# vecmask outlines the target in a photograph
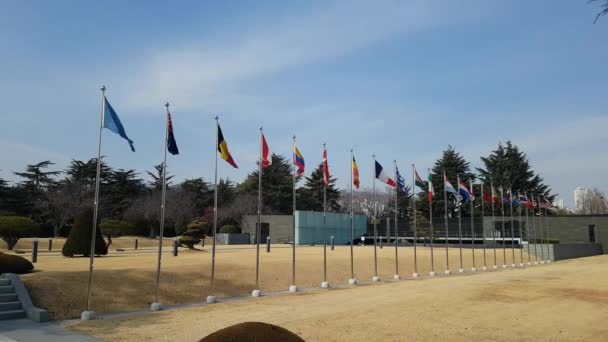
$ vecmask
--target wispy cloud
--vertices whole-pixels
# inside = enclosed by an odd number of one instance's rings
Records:
[[[142,67],[137,71],[128,88],[138,89],[127,102],[131,108],[144,108],[162,98],[171,98],[179,102],[184,109],[197,109],[203,104],[233,102],[239,100],[225,88],[234,88],[236,82],[256,75],[271,73],[336,57],[374,44],[397,35],[409,34],[450,22],[453,12],[459,7],[442,4],[436,1],[418,1],[351,1],[334,3],[307,17],[285,17],[270,25],[265,24],[263,30],[255,30],[243,35],[236,41],[211,42],[207,40],[183,42],[175,46],[168,47],[140,63]]]
[[[0,167],[0,177],[12,181],[18,180],[18,177],[13,174],[13,172],[19,172],[23,171],[27,164],[32,164],[46,160],[50,160],[57,164],[52,168],[55,170],[63,170],[70,160],[71,159],[62,154],[45,149],[41,147],[25,144],[0,141],[0,153],[3,157],[2,164]]]

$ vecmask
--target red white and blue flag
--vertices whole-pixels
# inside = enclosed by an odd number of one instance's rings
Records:
[[[461,197],[466,201],[471,201],[475,200],[475,197],[472,192],[468,187],[464,181],[460,180],[458,182],[458,190]]]
[[[397,185],[395,181],[386,174],[382,166],[376,161],[375,162],[375,175],[377,179],[393,188]]]

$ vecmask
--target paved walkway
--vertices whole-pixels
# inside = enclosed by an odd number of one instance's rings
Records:
[[[37,342],[41,341],[50,342],[95,342],[99,340],[66,329],[58,322],[37,323],[27,319],[20,319],[18,320],[8,320],[0,321],[0,342]]]

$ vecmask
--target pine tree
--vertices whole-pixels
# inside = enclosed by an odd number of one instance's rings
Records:
[[[209,184],[202,177],[198,177],[200,178],[188,179],[181,183],[180,186],[192,199],[194,201],[195,207],[199,215],[202,216],[204,212],[207,207],[213,206],[213,193],[210,189]]]
[[[442,152],[441,158],[436,161],[431,171],[433,178],[433,187],[435,192],[435,196],[433,200],[433,218],[443,218],[445,215],[444,202],[444,171],[452,186],[457,189],[457,176],[468,185],[470,180],[474,180],[475,176],[470,170],[470,163],[465,160],[450,144],[447,149]],[[426,192],[421,192],[418,194],[419,198],[416,202],[418,209],[422,211],[427,218],[429,214],[429,205]],[[448,217],[456,217],[458,206],[453,194],[448,194]],[[468,215],[469,205],[462,205],[461,207],[463,216]]]
[[[33,195],[37,199],[42,190],[47,187],[55,183],[55,180],[51,177],[58,175],[61,171],[42,171],[55,164],[48,160],[47,161],[43,161],[36,164],[27,165],[25,172],[14,172],[14,174],[25,179],[22,183]]]
[[[515,193],[517,192],[539,194],[550,200],[555,196],[550,195],[551,190],[547,185],[543,184],[543,179],[533,171],[525,153],[519,150],[517,146],[512,144],[510,140],[504,144],[499,143],[497,149],[491,152],[489,156],[480,158],[484,166],[483,168],[477,168],[481,179],[489,186],[492,182],[497,190],[501,185],[506,193],[509,188]]]
[[[284,157],[272,154],[272,164],[263,170],[262,175],[262,202],[264,206],[264,213],[273,214],[292,214],[293,178],[292,168],[290,162]],[[255,170],[249,174],[245,180],[240,186],[240,191],[244,193],[254,195],[257,200],[259,180],[259,170]]]
[[[124,212],[133,202],[137,197],[143,193],[145,187],[142,179],[138,177],[136,171],[132,169],[128,170],[119,169],[110,173],[108,188],[104,191],[108,204],[108,208],[111,217],[120,218]]]
[[[297,206],[299,210],[323,211],[323,162],[312,172],[311,176],[307,177],[306,178],[304,187],[297,189]],[[336,187],[336,178],[330,176],[329,184],[326,190],[327,202],[327,212],[340,212],[340,207],[339,200],[340,196],[339,191]]]
[[[74,225],[62,249],[62,254],[65,256],[70,257],[77,255],[90,256],[90,246],[93,227],[93,208],[90,207],[85,209],[76,217]],[[96,229],[95,255],[106,255],[108,251],[108,246],[102,236],[100,228]]]
[[[153,190],[162,190],[163,174],[163,163],[154,166],[154,172],[146,171],[147,173],[152,179],[151,181],[148,181],[148,186]],[[171,182],[172,177],[169,173],[167,170],[166,177],[166,185],[168,189]]]

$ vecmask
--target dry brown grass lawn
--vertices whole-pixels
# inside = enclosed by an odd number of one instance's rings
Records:
[[[70,323],[70,328],[96,337],[104,341],[171,341],[194,342],[215,331],[240,322],[259,321],[281,326],[297,334],[307,341],[533,341],[603,341],[608,333],[608,255],[576,259],[523,269],[481,273],[476,275],[402,281],[340,290],[321,290],[293,295],[289,294],[215,304],[87,322]]]
[[[156,253],[142,253],[138,254],[111,255],[95,259],[95,265],[92,306],[96,312],[103,313],[147,309],[154,298],[154,281],[156,266]],[[67,258],[49,255],[40,257],[35,267],[38,272],[22,276],[34,301],[38,306],[48,309],[54,319],[77,318],[85,307],[88,266],[89,258]],[[161,278],[161,302],[166,305],[201,302],[212,292],[209,285],[211,254],[208,245],[204,250],[196,251],[182,250],[177,258],[168,253],[163,255],[163,270]],[[218,246],[216,261],[216,290],[212,293],[220,297],[242,296],[251,292],[255,286],[255,249],[250,246]],[[261,249],[261,291],[287,290],[291,284],[291,248],[273,246],[270,254]],[[299,287],[318,287],[323,279],[322,265],[322,247],[302,247],[297,249],[297,269],[296,282]],[[337,246],[335,251],[328,250],[328,279],[330,283],[346,283],[350,277],[350,255],[348,246]],[[373,275],[373,246],[361,247],[355,246],[355,277],[369,281]],[[381,278],[392,278],[395,272],[394,246],[378,249],[378,270]],[[409,276],[413,271],[413,247],[400,247],[399,251],[400,275]],[[419,274],[426,275],[430,270],[430,248],[418,248]],[[445,271],[445,249],[435,248],[435,268],[438,273]],[[458,249],[450,249],[450,263],[453,272],[458,270]],[[470,269],[472,260],[470,248],[463,250],[465,268]],[[477,267],[481,267],[483,252],[476,249]],[[493,265],[493,250],[487,250],[487,264]],[[507,263],[511,264],[511,252],[507,249]],[[502,250],[498,250],[500,266],[502,264]],[[516,263],[519,263],[519,254],[516,250]],[[523,261],[528,261],[525,253]]]

